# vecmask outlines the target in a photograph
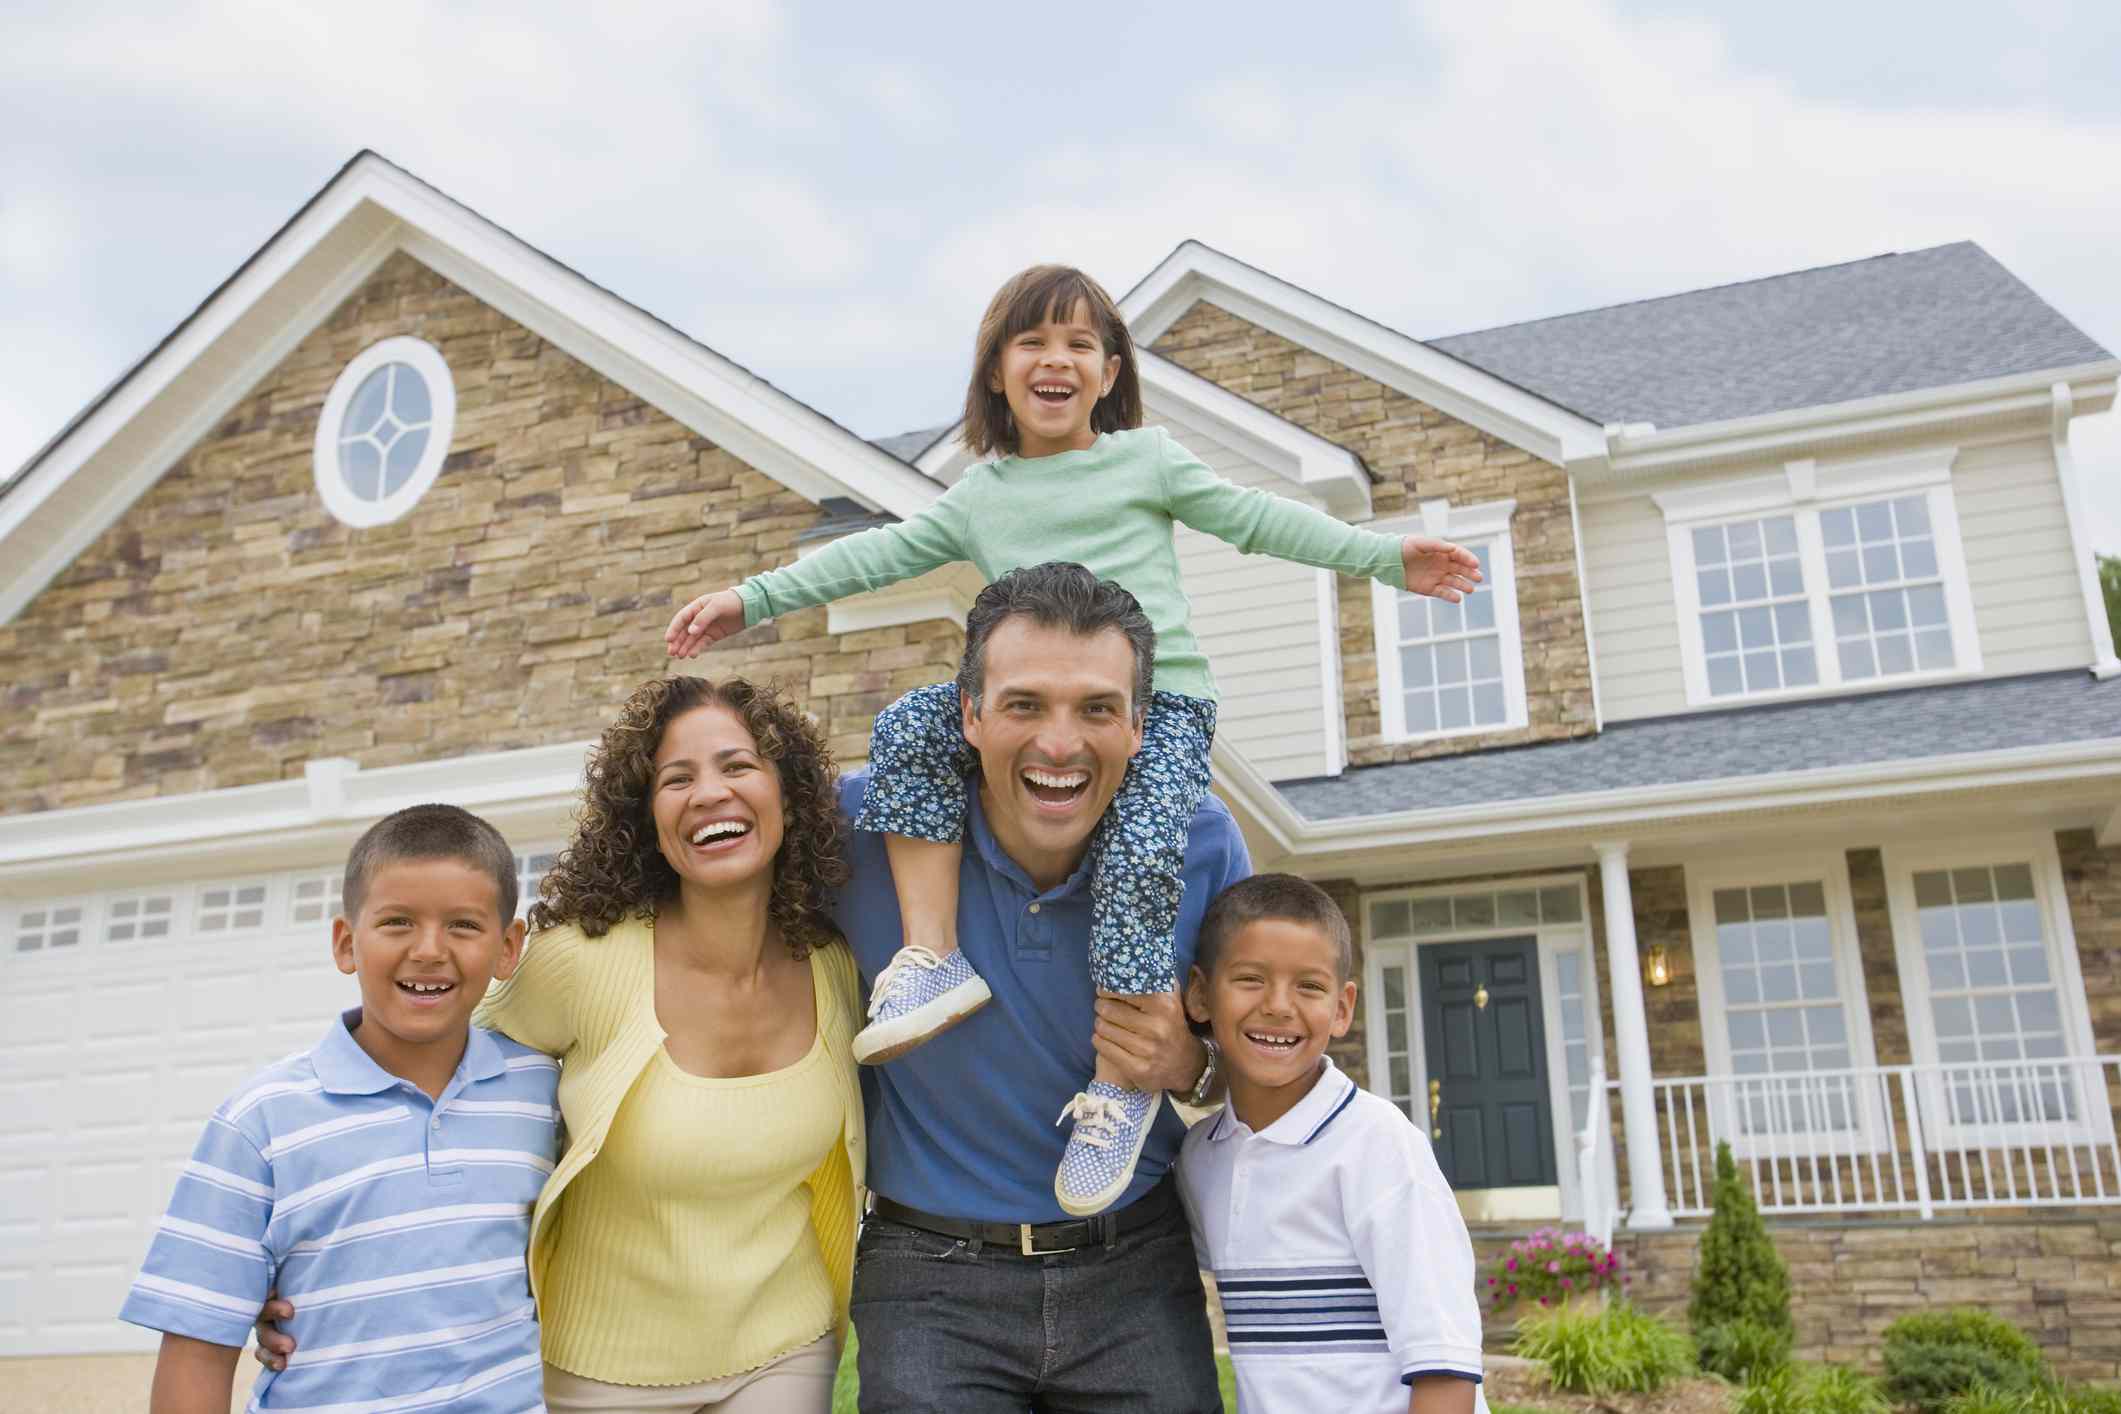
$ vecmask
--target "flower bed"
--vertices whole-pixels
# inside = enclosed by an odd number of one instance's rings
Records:
[[[1585,1233],[1546,1227],[1514,1241],[1494,1262],[1484,1288],[1491,1308],[1500,1309],[1522,1301],[1544,1307],[1612,1285],[1627,1285],[1618,1256]]]

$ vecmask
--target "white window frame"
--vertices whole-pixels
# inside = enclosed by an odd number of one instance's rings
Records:
[[[1743,859],[1718,867],[1687,866],[1688,913],[1707,1068],[1711,1076],[1733,1076],[1728,1014],[1715,921],[1714,893],[1721,889],[1813,883],[1823,884],[1837,992],[1843,1012],[1851,1070],[1876,1069],[1876,1051],[1845,852],[1812,852]],[[1709,1086],[1711,1133],[1731,1143],[1735,1158],[1775,1159],[1882,1152],[1890,1146],[1874,1085],[1856,1076],[1849,1086],[1857,1100],[1853,1126],[1845,1131],[1770,1137],[1744,1134],[1732,1109],[1733,1096],[1720,1086]]]
[[[228,939],[248,938],[279,930],[290,909],[280,894],[285,875],[280,873],[258,873],[252,875],[202,880],[187,890],[188,911],[185,916],[185,935],[194,941],[217,942]],[[230,896],[228,904],[214,909],[229,914],[228,926],[209,930],[200,925],[200,913],[208,907],[207,894],[226,888]],[[264,895],[255,905],[239,902],[241,890],[261,886]],[[237,922],[237,914],[254,908],[260,913],[258,923],[246,925]]]
[[[50,956],[71,956],[99,951],[102,947],[102,918],[96,895],[67,895],[63,896],[22,898],[8,912],[9,925],[0,956],[24,963]],[[42,912],[48,921],[36,931],[47,937],[51,929],[50,912],[63,908],[78,908],[81,912],[78,923],[65,925],[79,929],[75,942],[54,949],[47,940],[29,951],[20,950],[20,941],[26,931],[22,918],[25,913]]]
[[[1582,1219],[1573,1113],[1570,1107],[1555,955],[1562,950],[1581,950],[1584,967],[1583,1001],[1587,1055],[1603,1060],[1605,1044],[1586,875],[1580,872],[1393,888],[1362,893],[1359,902],[1359,933],[1363,943],[1362,1015],[1370,1091],[1390,1100],[1388,1036],[1384,1008],[1383,969],[1390,962],[1405,967],[1410,1081],[1416,1101],[1427,1093],[1426,1047],[1417,949],[1431,944],[1473,942],[1532,933],[1536,938],[1557,1174],[1563,1218]],[[1536,891],[1566,886],[1577,892],[1579,920],[1572,922],[1488,925],[1467,929],[1378,938],[1371,927],[1376,905],[1481,892]],[[1418,1120],[1426,1136],[1431,1126]]]
[[[1654,493],[1651,497],[1664,515],[1687,698],[1690,707],[1725,706],[1897,688],[1913,684],[1963,679],[1983,672],[1970,583],[1950,479],[1956,446],[1827,467],[1808,459],[1789,462],[1782,472]],[[1953,667],[1852,680],[1842,678],[1819,512],[1918,493],[1925,497],[1953,647]],[[1819,681],[1809,686],[1715,696],[1710,694],[1692,532],[1722,523],[1780,515],[1793,516]]]
[[[1511,527],[1516,501],[1509,499],[1458,507],[1440,499],[1422,502],[1418,514],[1375,523],[1369,529],[1394,536],[1415,533],[1451,539],[1469,547],[1488,546],[1488,583],[1477,592],[1493,594],[1505,705],[1504,721],[1426,732],[1410,732],[1406,723],[1398,637],[1398,596],[1403,592],[1379,581],[1371,582],[1373,630],[1380,698],[1380,735],[1390,743],[1424,742],[1490,734],[1525,728],[1528,717]]]
[[[451,448],[456,407],[454,381],[446,361],[435,346],[418,338],[401,336],[384,339],[362,351],[345,366],[327,395],[312,444],[315,486],[328,511],[338,520],[357,529],[392,523],[411,510],[437,478]],[[429,393],[431,416],[428,440],[412,475],[396,492],[374,502],[356,497],[346,485],[338,453],[340,428],[351,400],[369,374],[389,363],[407,363],[424,379]]]
[[[2052,832],[1987,833],[1978,844],[1956,840],[1886,846],[1881,850],[1911,1055],[1918,1067],[1940,1067],[1928,971],[1914,890],[1915,873],[2026,862],[2031,867],[2050,971],[2057,993],[2067,1062],[2085,1062],[2098,1054],[2057,845]],[[2116,1134],[2099,1067],[2070,1065],[2082,1121],[1954,1122],[1937,1071],[1919,1070],[1923,1128],[1932,1141],[1946,1146],[2027,1142],[2110,1145]]]

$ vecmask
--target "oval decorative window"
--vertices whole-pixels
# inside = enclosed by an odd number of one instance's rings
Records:
[[[453,381],[445,360],[433,345],[412,337],[394,337],[370,346],[348,364],[329,391],[317,429],[314,460],[317,486],[325,505],[338,520],[356,527],[381,525],[399,518],[415,504],[437,477],[450,445],[455,409]]]

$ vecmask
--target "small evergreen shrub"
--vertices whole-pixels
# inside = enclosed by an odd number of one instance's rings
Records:
[[[1766,1325],[1750,1319],[1739,1319],[1695,1329],[1700,1368],[1736,1383],[1751,1385],[1788,1366],[1794,1337],[1788,1329]]]
[[[2050,1381],[2045,1363],[2036,1344],[2014,1325],[1988,1312],[1970,1308],[1949,1311],[1915,1313],[1897,1319],[1885,1329],[1882,1350],[1885,1392],[1897,1404],[1912,1406],[1928,1414],[1941,1414],[1955,1396],[2028,1396]]]
[[[1517,1354],[1541,1363],[1548,1383],[1557,1390],[1592,1395],[1653,1391],[1693,1370],[1693,1346],[1685,1335],[1660,1318],[1645,1313],[1625,1302],[1614,1302],[1604,1307],[1567,1303],[1533,1313],[1520,1323],[1514,1349]]]
[[[1604,1285],[1625,1283],[1619,1258],[1584,1232],[1567,1232],[1548,1226],[1512,1242],[1506,1252],[1496,1259],[1485,1284],[1489,1302],[1497,1309],[1521,1302],[1543,1306],[1553,1305],[1596,1290]]]
[[[1699,1243],[1699,1264],[1693,1283],[1688,1322],[1696,1332],[1743,1322],[1780,1332],[1794,1340],[1787,1269],[1772,1244],[1752,1196],[1740,1178],[1727,1141],[1717,1146],[1712,1215]]]

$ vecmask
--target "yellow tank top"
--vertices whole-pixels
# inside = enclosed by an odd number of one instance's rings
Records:
[[[614,1384],[668,1385],[704,1382],[753,1369],[830,1331],[835,1324],[835,1292],[810,1220],[809,1178],[841,1140],[843,1094],[821,1031],[828,1006],[821,969],[812,963],[821,1033],[804,1058],[780,1070],[749,1077],[707,1078],[686,1073],[661,1046],[617,1110],[601,1150],[563,1195],[542,1309],[544,1359],[571,1373]]]

